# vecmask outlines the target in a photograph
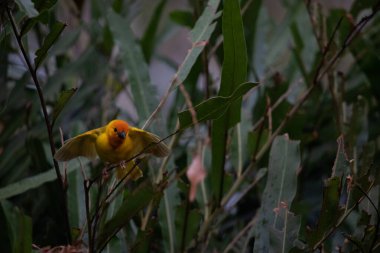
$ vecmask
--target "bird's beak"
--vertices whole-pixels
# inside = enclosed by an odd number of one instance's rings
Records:
[[[124,139],[126,138],[126,133],[123,131],[119,132],[117,132],[119,138]]]

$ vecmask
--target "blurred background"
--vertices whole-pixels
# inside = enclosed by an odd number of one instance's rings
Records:
[[[66,139],[88,130],[105,125],[114,118],[124,119],[134,126],[142,127],[174,82],[177,73],[187,66],[190,70],[183,83],[194,105],[218,94],[224,58],[221,11],[223,7],[222,0],[212,19],[215,25],[205,47],[193,64],[188,64],[186,56],[193,51],[192,29],[208,5],[208,1],[141,0],[87,1],[10,0],[1,2],[0,67],[0,228],[0,252],[29,252],[32,244],[40,246],[66,245],[64,224],[47,131],[36,89],[10,24],[7,8],[11,10],[27,55],[32,61],[58,23],[66,25],[61,34],[54,40],[36,74],[40,82],[50,119],[54,119],[53,133],[55,148],[61,147],[61,136]],[[239,176],[238,168],[248,169],[254,155],[263,145],[258,137],[268,141],[270,133],[286,121],[286,125],[279,133],[288,133],[290,139],[300,141],[301,164],[298,176],[297,194],[289,209],[301,217],[301,234],[316,224],[322,207],[324,183],[331,175],[338,148],[337,138],[344,135],[345,155],[348,161],[357,161],[350,168],[352,174],[370,170],[376,176],[379,160],[380,84],[380,19],[378,13],[378,1],[346,0],[325,1],[269,0],[242,0],[240,4],[246,45],[247,67],[247,81],[259,82],[259,86],[243,96],[240,125],[229,132],[226,160],[226,190]],[[198,191],[196,202],[189,204],[187,198],[189,184],[184,172],[193,159],[196,145],[193,129],[186,129],[172,147],[172,154],[165,168],[173,182],[166,192],[173,212],[172,220],[177,243],[169,235],[163,200],[159,200],[152,214],[151,234],[147,244],[149,252],[180,252],[180,241],[182,228],[183,210],[190,208],[194,226],[187,234],[188,245],[206,219],[204,207],[210,204],[202,198],[202,192],[211,196],[210,178],[206,179],[203,192]],[[255,171],[248,174],[234,194],[202,248],[206,252],[222,252],[226,246],[254,217],[260,206],[265,180],[248,189],[251,182],[256,178],[258,169],[268,167],[269,154],[265,152],[262,159],[257,162]],[[67,165],[68,201],[69,216],[73,237],[86,244],[85,225],[86,221],[83,179],[78,161],[72,161]],[[176,89],[168,94],[167,101],[147,129],[165,137],[176,130],[177,114],[188,107],[181,93]],[[108,252],[133,252],[141,220],[137,215],[115,236],[104,250]],[[233,251],[238,252],[251,252],[254,240],[250,231],[244,235]],[[311,87],[323,71],[324,76],[318,80],[318,85],[289,121],[286,114],[298,104],[305,92]],[[153,182],[157,176],[160,160],[153,159],[143,165],[146,177]],[[103,167],[102,162],[81,160],[89,176],[99,175]],[[357,210],[342,226],[344,233],[354,233],[361,211]],[[343,245],[343,236],[338,233],[325,244],[327,252],[334,252],[336,244]],[[207,173],[211,170],[211,146],[204,144],[204,163]],[[201,123],[200,134],[205,144],[210,142],[209,124]],[[54,117],[63,91],[69,91],[69,97],[59,109],[59,116]],[[111,26],[110,12],[116,13],[120,18],[117,29]],[[379,204],[379,187],[375,185],[370,195],[375,203]],[[142,182],[133,182],[125,188],[128,193]],[[354,26],[374,13],[361,28]],[[113,207],[115,211],[122,201],[121,195]],[[271,122],[265,117],[269,107],[271,111]],[[136,84],[136,75],[141,78],[143,85]],[[373,209],[369,208],[368,214],[375,216]],[[117,33],[125,30],[126,38]],[[338,61],[329,65],[338,54]],[[353,30],[357,31],[353,37],[349,36]],[[257,124],[264,116],[264,124]]]

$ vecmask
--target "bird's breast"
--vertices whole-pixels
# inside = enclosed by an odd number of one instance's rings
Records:
[[[98,154],[100,158],[101,159],[106,162],[114,163],[129,159],[130,153],[131,151],[129,145],[127,145],[127,140],[123,142],[116,146],[111,144],[106,134],[104,134],[106,133],[102,134],[97,138],[95,147]]]

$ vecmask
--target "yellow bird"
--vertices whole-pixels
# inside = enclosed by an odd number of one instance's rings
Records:
[[[77,157],[82,156],[89,158],[93,158],[99,156],[102,161],[113,164],[128,160],[140,154],[152,154],[158,157],[163,157],[169,155],[169,150],[167,146],[164,142],[160,141],[159,137],[149,132],[128,125],[128,123],[122,120],[113,120],[103,127],[91,130],[67,140],[61,148],[55,153],[54,158],[59,161],[67,161]],[[127,163],[123,166],[117,168],[117,177],[120,179],[130,172],[129,178],[136,180],[142,176],[142,173],[133,160]]]

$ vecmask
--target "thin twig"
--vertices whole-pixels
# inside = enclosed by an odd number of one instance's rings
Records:
[[[196,112],[191,101],[191,98],[183,84],[179,84],[179,88],[185,99],[186,105],[188,106],[192,119],[192,120],[194,127],[194,132],[196,140],[196,155],[202,155],[202,142]],[[189,214],[190,210],[190,204],[189,193],[188,196],[186,200],[184,223],[182,234],[181,245],[181,252],[185,252],[185,247],[187,230]],[[205,205],[206,207],[206,202]]]
[[[167,90],[165,94],[160,101],[158,105],[153,112],[146,121],[142,127],[142,129],[146,129],[151,123],[153,120],[161,110],[164,105],[166,102],[172,90],[171,89],[174,83],[174,79],[171,84],[169,89]]]
[[[319,81],[324,75],[338,60],[342,54],[345,50],[351,43],[360,33],[367,24],[380,10],[380,1],[375,5],[373,6],[371,14],[362,18],[351,30],[349,34],[346,37],[341,48],[336,54],[333,58],[328,64],[326,68],[324,70],[320,75],[315,78]]]
[[[324,72],[321,76],[319,75],[321,70],[325,63],[327,53],[329,52],[331,46],[337,32],[340,26],[343,19],[343,15],[339,20],[334,29],[329,41],[325,48],[323,48],[322,54],[322,58],[319,65],[318,66],[315,75],[314,74],[313,84],[316,84],[322,77],[326,72]],[[344,52],[342,51],[341,50],[339,56]],[[329,70],[332,65],[328,68]]]
[[[179,84],[179,88],[184,97],[185,101],[191,115],[192,121],[194,128],[194,132],[196,140],[197,147],[196,154],[202,155],[202,142],[199,128],[197,116],[192,103],[191,100],[191,98],[183,84],[181,84],[183,83]]]
[[[361,253],[365,253],[364,249],[362,247],[357,241],[352,239],[350,235],[343,234],[343,236],[353,244],[359,249]]]
[[[313,252],[323,244],[330,236],[343,222],[349,215],[360,203],[365,197],[366,196],[362,196],[347,212],[345,212],[343,216],[341,216],[338,222],[332,226],[332,228],[316,243],[312,249],[312,253]],[[370,191],[374,185],[374,182],[371,182],[373,183],[369,186],[368,191]],[[367,194],[362,194],[365,195]],[[357,186],[356,184],[355,186]]]
[[[272,112],[271,101],[269,96],[268,95],[266,99],[267,105],[267,111],[268,127],[268,133],[270,137],[272,134],[273,125],[272,122]]]
[[[86,215],[87,223],[88,237],[88,241],[89,245],[88,247],[89,253],[91,253],[94,251],[94,247],[92,233],[92,229],[90,211],[90,200],[89,195],[90,187],[89,180],[84,179],[86,180],[83,181],[83,185],[85,193],[85,201]]]
[[[289,87],[286,92],[283,93],[276,101],[271,107],[271,110],[274,111],[288,96],[292,88],[293,87]],[[264,114],[253,126],[251,129],[251,131],[255,131],[258,127],[262,125],[267,116],[267,114]]]
[[[90,220],[95,220],[95,222],[96,223],[96,218],[101,216],[101,211],[105,205],[111,197],[114,192],[115,192],[128,176],[132,175],[131,174],[138,165],[140,163],[136,162],[135,163],[131,169],[121,178],[111,190],[112,191],[108,192],[104,199],[99,203],[101,204],[96,204],[97,208],[92,219]],[[100,179],[99,184],[102,184]],[[93,181],[92,181],[90,185],[92,185]],[[120,164],[119,166],[121,166]],[[95,224],[95,226],[97,225]]]
[[[255,218],[252,218],[250,222],[237,234],[227,246],[224,250],[223,253],[228,253],[232,248],[245,233],[255,224],[256,220]]]
[[[370,251],[371,253],[375,245],[377,238],[380,227],[380,214],[379,210],[375,204],[369,196],[362,188],[360,185],[356,184],[355,185],[369,201],[375,210],[377,215],[377,220],[374,235],[374,237],[371,244]],[[369,191],[368,192],[369,194]]]
[[[19,47],[23,56],[36,88],[40,102],[44,117],[46,127],[48,132],[48,136],[50,147],[51,153],[53,158],[53,162],[59,185],[61,197],[61,202],[64,222],[66,234],[66,242],[71,245],[71,232],[68,215],[67,198],[66,194],[67,186],[65,186],[59,167],[58,162],[54,159],[55,149],[53,136],[52,129],[46,107],[46,103],[44,97],[41,86],[38,79],[37,74],[37,68],[33,67],[29,58],[22,43],[21,36],[19,32],[14,19],[12,15],[11,11],[7,5],[7,11],[8,17],[12,27],[12,29]]]
[[[153,206],[154,202],[152,201],[151,201],[148,206],[147,210],[142,220],[141,225],[141,230],[144,232],[148,224],[151,214],[153,210]],[[161,164],[159,171],[159,173],[156,179],[156,183],[158,183],[158,180],[161,180],[164,173],[164,169],[169,161],[170,157],[170,154],[164,158]],[[169,150],[173,150],[172,149],[177,141],[178,139],[178,135],[174,135],[174,136],[169,144]],[[179,123],[177,122],[176,130],[175,133],[180,132],[178,126],[179,128]],[[167,219],[170,219],[172,217],[167,217]],[[169,182],[168,185],[170,185]]]
[[[127,172],[123,177],[113,188],[107,195],[103,200],[102,203],[104,203],[104,206],[107,202],[105,201],[110,197],[111,197],[113,193],[121,184],[126,178],[128,178],[134,169],[137,167],[138,163],[136,162],[129,172]],[[103,250],[109,242],[113,237],[121,228],[115,230],[112,235],[109,236],[103,245],[101,245],[100,249],[96,249],[100,252],[104,251]],[[100,218],[103,214],[104,208],[98,208],[96,212],[99,216]]]
[[[323,39],[320,38],[322,37],[318,34],[317,30],[318,26],[314,14],[313,16],[313,12],[311,4],[311,0],[308,0],[306,6],[307,11],[308,11],[310,22],[312,26],[313,29],[312,30],[316,39],[317,44],[318,42],[319,49],[323,52],[324,50]],[[316,5],[319,3],[313,3]]]

